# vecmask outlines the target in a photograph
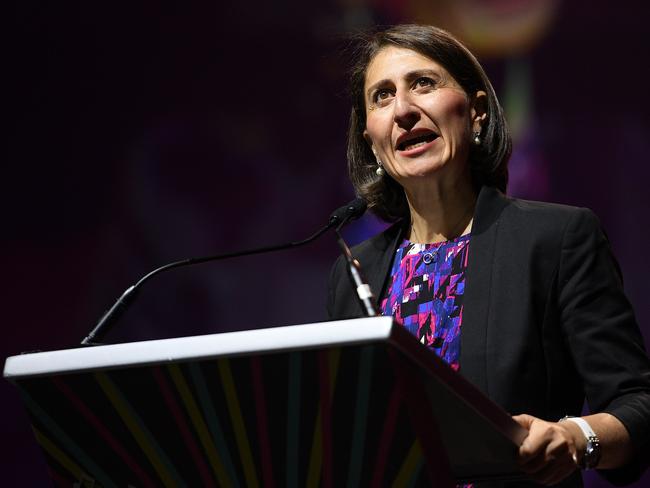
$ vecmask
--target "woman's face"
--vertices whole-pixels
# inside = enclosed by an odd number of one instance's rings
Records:
[[[486,94],[480,91],[471,99],[445,68],[428,57],[408,49],[396,47],[386,47],[379,51],[368,67],[364,87],[364,94],[366,110],[366,128],[364,135],[376,155],[390,175],[403,185],[408,185],[410,179],[453,172],[458,175],[465,173],[473,131],[478,130],[485,117],[484,111],[477,111],[476,107],[485,106]]]

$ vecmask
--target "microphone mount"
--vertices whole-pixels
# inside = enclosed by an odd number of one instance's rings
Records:
[[[349,247],[343,238],[340,232],[342,228],[350,219],[349,215],[334,229],[337,236],[337,241],[347,262],[348,274],[352,282],[364,316],[369,317],[377,316],[381,315],[374,301],[374,295],[369,285],[363,277],[359,261],[354,258]]]

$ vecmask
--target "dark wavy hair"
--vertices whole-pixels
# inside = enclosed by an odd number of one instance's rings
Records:
[[[394,179],[386,175],[382,177],[376,175],[376,159],[363,135],[366,125],[366,113],[364,87],[368,66],[381,49],[391,46],[409,49],[428,57],[443,66],[459,84],[468,96],[473,96],[479,89],[487,93],[487,120],[482,129],[482,143],[478,146],[471,144],[469,163],[474,186],[477,190],[483,185],[495,187],[505,193],[508,179],[508,162],[511,152],[511,139],[504,115],[493,88],[485,72],[473,54],[459,41],[449,33],[437,27],[411,24],[392,26],[387,29],[358,36],[353,51],[350,81],[350,94],[352,101],[347,150],[349,176],[358,195],[366,199],[369,208],[384,221],[393,222],[410,215],[404,190]]]

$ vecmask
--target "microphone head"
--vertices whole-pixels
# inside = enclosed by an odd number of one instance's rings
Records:
[[[329,222],[330,225],[335,225],[347,219],[347,221],[357,219],[363,215],[367,208],[367,202],[362,198],[357,198],[336,210],[331,214]]]

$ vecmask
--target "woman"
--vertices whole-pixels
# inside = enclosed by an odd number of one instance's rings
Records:
[[[586,209],[517,200],[505,196],[511,143],[505,120],[490,82],[472,54],[451,35],[432,26],[402,25],[371,35],[360,45],[351,79],[353,103],[348,148],[349,170],[354,187],[378,216],[396,225],[353,249],[377,295],[382,314],[392,316],[508,412],[520,414],[513,418],[530,432],[519,451],[520,466],[535,481],[546,484],[580,485],[577,468],[598,468],[616,483],[636,480],[647,463],[650,449],[650,366],[632,310],[623,293],[619,271],[596,217]],[[362,315],[345,274],[345,265],[340,259],[331,272],[328,308],[331,318],[340,319]],[[593,414],[580,419],[563,417],[580,415],[585,395]]]

